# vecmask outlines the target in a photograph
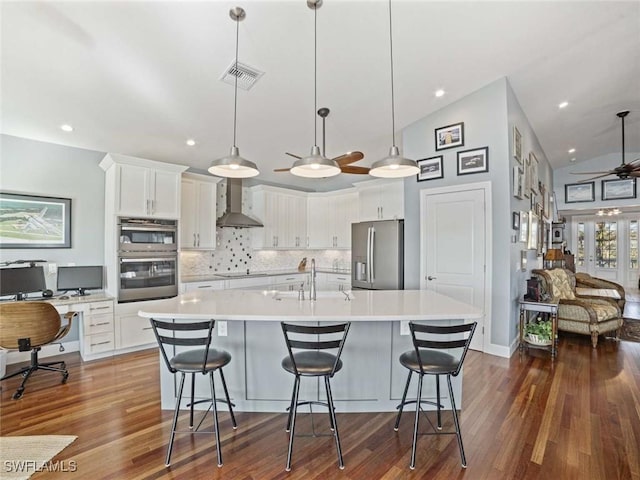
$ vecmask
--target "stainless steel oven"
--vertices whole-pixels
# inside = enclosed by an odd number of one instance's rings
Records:
[[[119,260],[119,276],[118,299],[120,303],[173,297],[178,294],[178,260],[177,253],[155,253],[144,256],[134,253],[121,253]]]
[[[120,217],[118,223],[119,245],[119,253],[138,252],[177,252],[178,228],[176,220],[151,219],[139,219],[124,217]]]
[[[140,219],[121,217],[118,222],[119,238],[118,266],[119,270],[118,299],[120,303],[173,297],[178,294],[178,253],[177,249],[178,227],[176,220],[151,219]]]

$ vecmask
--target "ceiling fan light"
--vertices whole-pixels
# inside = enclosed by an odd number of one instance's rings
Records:
[[[398,147],[394,145],[390,149],[389,155],[386,157],[373,163],[369,172],[370,175],[381,178],[400,178],[419,174],[420,169],[415,161],[401,156]]]
[[[321,155],[319,147],[315,144],[311,150],[310,156],[297,160],[293,165],[290,171],[292,174],[300,177],[311,178],[318,178],[331,177],[339,174],[341,170],[336,162]]]
[[[208,169],[208,172],[217,176],[231,178],[250,178],[258,175],[259,171],[255,163],[245,159],[240,156],[238,147],[232,146],[229,155],[212,161]]]

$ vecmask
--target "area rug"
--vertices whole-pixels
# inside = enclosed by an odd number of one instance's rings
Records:
[[[0,437],[0,456],[1,460],[0,471],[0,479],[21,480],[29,478],[38,471],[45,471],[70,472],[75,471],[76,465],[74,461],[68,460],[51,462],[51,459],[74,441],[78,437],[70,435],[42,435],[40,436],[10,436]]]
[[[636,342],[640,342],[640,319],[634,319],[624,318],[623,324],[620,330],[619,339],[624,340]]]

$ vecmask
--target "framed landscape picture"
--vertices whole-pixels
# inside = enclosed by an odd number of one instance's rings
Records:
[[[444,177],[443,172],[443,156],[432,157],[423,159],[417,161],[420,171],[417,175],[417,181],[421,181],[437,179]]]
[[[71,248],[71,199],[17,194],[0,192],[0,248],[24,249],[31,248]]]
[[[602,200],[632,199],[636,198],[636,178],[628,178],[626,179],[606,180],[602,180]]]
[[[479,173],[488,171],[488,147],[482,147],[482,148],[458,152],[457,157],[457,174],[461,175]]]
[[[566,184],[565,187],[565,203],[591,202],[595,201],[595,182],[584,182],[586,183]]]
[[[435,130],[435,151],[462,146],[464,145],[464,122],[459,122],[461,123],[454,124],[439,128]]]

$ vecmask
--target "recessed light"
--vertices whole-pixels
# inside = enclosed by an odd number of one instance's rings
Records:
[[[566,101],[561,102],[558,106],[558,108],[562,109],[567,107],[570,104]]]
[[[574,148],[572,148],[568,150],[568,153],[575,153],[576,149]]]
[[[72,126],[67,124],[64,124],[60,126],[61,129],[66,132],[71,132],[73,131],[73,127]]]
[[[435,95],[436,97],[440,97],[444,96],[445,92],[443,89],[437,89],[439,90],[435,91]]]
[[[187,140],[186,141],[186,145],[191,146],[195,146],[196,143],[194,139],[189,139]]]

